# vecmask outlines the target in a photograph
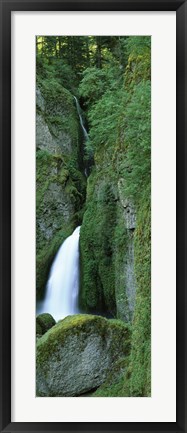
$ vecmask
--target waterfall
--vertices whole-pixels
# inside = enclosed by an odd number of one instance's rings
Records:
[[[81,109],[77,98],[74,95],[74,97],[76,104],[77,111],[79,116],[80,122],[83,132],[85,141],[89,140],[88,139],[88,134],[86,128],[85,128],[81,112]]]
[[[43,304],[39,309],[38,313],[44,312],[49,313],[53,316],[55,320],[59,320],[69,315],[75,314],[79,313],[78,305],[79,283],[79,239],[80,227],[77,227],[74,231],[72,235],[67,238],[62,244],[58,251],[51,268],[46,289],[46,295]]]

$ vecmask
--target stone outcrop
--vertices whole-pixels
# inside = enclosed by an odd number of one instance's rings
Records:
[[[118,359],[123,358],[129,354],[129,350],[130,332],[128,327],[120,321],[112,320],[108,320],[102,317],[89,315],[78,315],[74,316],[70,316],[59,322],[37,341],[37,371],[36,375],[37,391],[37,396],[77,396],[87,392],[100,386],[106,379],[108,373],[113,365]]]
[[[127,322],[132,322],[135,308],[136,286],[134,252],[134,234],[136,226],[136,218],[134,206],[125,193],[124,179],[113,173],[107,159],[108,155],[101,155],[99,164],[99,151],[97,154],[97,164],[95,169],[88,179],[86,212],[85,212],[81,229],[80,241],[81,253],[81,300],[82,306],[86,311],[94,313],[98,311],[103,314],[106,310],[112,316],[117,316],[118,318]]]
[[[62,88],[58,99],[50,104],[50,110],[47,102],[48,96],[46,99],[42,96],[41,89],[37,87],[36,94],[36,105],[37,109],[36,116],[36,149],[45,150],[52,154],[63,154],[73,152],[78,145],[79,137],[79,129],[77,121],[78,121],[73,101],[73,97],[67,90]],[[69,128],[67,124],[69,116],[71,116],[71,122],[73,126],[72,132]]]

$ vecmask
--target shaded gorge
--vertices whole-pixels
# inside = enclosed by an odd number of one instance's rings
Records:
[[[151,208],[150,203],[151,95],[151,37],[97,37],[93,36],[73,37],[37,37],[36,152],[36,285],[37,309],[36,327],[37,345],[37,396],[78,396],[83,395],[104,396],[151,396]]]

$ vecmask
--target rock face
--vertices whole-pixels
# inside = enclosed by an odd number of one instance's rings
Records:
[[[136,220],[135,209],[131,201],[125,197],[124,193],[125,183],[124,179],[122,178],[120,178],[118,182],[118,190],[120,203],[122,207],[124,210],[124,217],[126,224],[126,228],[129,230],[135,229],[136,225]]]
[[[129,328],[121,322],[114,320],[108,320],[99,316],[85,315],[78,315],[74,316],[70,316],[59,322],[42,337],[39,340],[37,344],[37,377],[36,379],[38,396],[77,396],[96,388],[104,382],[111,367],[118,359],[123,358],[129,354]]]
[[[80,225],[80,211],[85,200],[86,183],[81,164],[80,147],[81,139],[80,125],[73,95],[68,91],[59,85],[56,93],[52,90],[47,92],[40,81],[40,87],[37,87],[36,94],[36,206],[36,238],[37,260],[37,299],[42,299],[44,294],[46,282],[51,264],[58,249],[67,236],[69,236],[77,225]]]
[[[117,251],[116,270],[116,282],[115,286],[116,290],[116,301],[118,317],[128,322],[132,322],[134,314],[135,307],[136,291],[136,285],[137,285],[135,273],[134,243],[134,231],[136,227],[136,218],[135,209],[132,203],[126,196],[124,192],[125,188],[125,183],[122,177],[118,182],[118,187],[119,201],[118,203],[120,208],[119,213],[121,216],[119,219],[119,224],[125,224],[124,248],[123,253],[120,249],[116,244]]]
[[[94,313],[98,311],[102,314],[105,310],[112,316],[117,316],[118,318],[127,322],[132,322],[135,308],[136,288],[134,251],[134,234],[136,226],[136,219],[135,210],[131,202],[127,199],[124,186],[124,179],[118,177],[117,171],[110,165],[111,155],[106,153],[103,156],[102,149],[97,151],[96,167],[88,179],[86,210],[83,220],[80,237],[81,257],[81,295],[80,295],[82,307],[88,312]]]

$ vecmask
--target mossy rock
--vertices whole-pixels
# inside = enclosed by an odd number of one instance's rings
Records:
[[[36,360],[37,366],[37,396],[77,396],[83,394],[100,386],[105,380],[112,366],[118,359],[129,355],[130,347],[130,328],[122,322],[118,321],[109,320],[99,316],[87,315],[70,316],[59,322],[39,339],[37,345],[37,356]]]
[[[129,363],[129,359],[130,358],[126,357],[120,359],[115,362],[107,376],[106,380],[105,381],[92,395],[94,397],[126,397],[130,397],[130,393],[129,386],[129,380],[127,384],[126,375]]]
[[[54,319],[51,314],[47,313],[42,313],[36,317],[36,334],[38,335],[42,335],[44,334],[56,324],[55,320]]]
[[[94,314],[96,311],[100,314],[107,313],[112,317],[116,317],[115,281],[114,255],[115,255],[113,238],[116,224],[116,202],[114,187],[109,176],[105,178],[105,173],[102,173],[102,177],[97,178],[95,174],[91,175],[88,181],[86,209],[81,227],[80,238],[80,245],[81,267],[80,271],[81,277],[80,300],[80,304],[84,311]]]
[[[41,337],[43,334],[41,325],[37,322],[39,321],[36,321],[36,337]]]
[[[151,214],[150,201],[148,200],[142,200],[137,217],[137,229],[135,235],[135,269],[137,281],[137,289],[135,313],[134,317],[132,335],[132,347],[130,361],[131,376],[130,381],[131,395],[144,397],[151,396]]]

